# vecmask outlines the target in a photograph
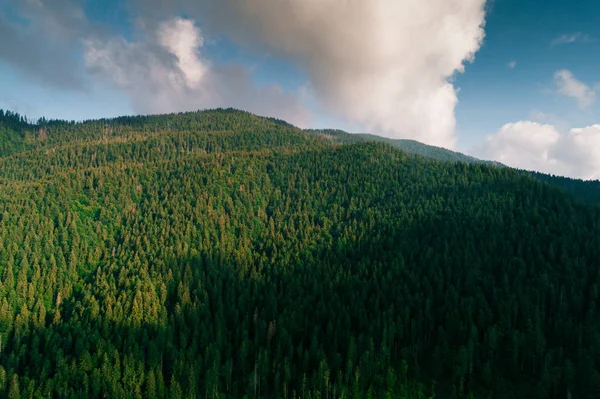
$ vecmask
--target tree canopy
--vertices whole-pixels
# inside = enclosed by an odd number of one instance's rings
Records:
[[[149,398],[566,398],[597,398],[600,394],[600,313],[596,304],[600,279],[600,209],[521,171],[479,163],[443,162],[409,154],[387,143],[360,142],[342,145],[279,121],[229,109],[168,115],[76,122],[42,120],[34,124],[15,114],[0,113],[0,340],[0,396],[52,398],[98,397]]]

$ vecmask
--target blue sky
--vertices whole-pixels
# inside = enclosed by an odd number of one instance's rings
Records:
[[[370,93],[369,84],[338,76],[365,65],[353,53],[363,52],[374,60],[382,54],[368,51],[378,43],[351,42],[353,31],[343,32],[344,21],[327,21],[323,25],[306,28],[306,20],[290,21],[289,31],[306,39],[298,42],[274,23],[272,37],[257,27],[271,23],[249,14],[247,26],[238,22],[242,11],[225,6],[220,10],[187,4],[185,0],[164,11],[149,1],[127,2],[112,0],[39,0],[37,7],[13,0],[0,0],[0,33],[7,32],[0,41],[0,108],[11,109],[31,116],[81,120],[127,114],[184,110],[191,107],[232,106],[286,118],[308,127],[329,127],[411,138],[524,167],[594,179],[600,171],[589,154],[585,165],[572,165],[573,154],[561,154],[556,148],[567,139],[577,153],[582,141],[593,147],[597,141],[595,129],[576,142],[571,129],[590,127],[600,122],[595,92],[600,82],[600,4],[591,0],[494,0],[464,0],[473,7],[464,23],[477,27],[477,8],[485,2],[485,37],[481,43],[459,31],[456,38],[465,42],[463,73],[432,75],[429,80],[404,70],[403,60],[421,57],[425,60],[436,59],[427,52],[430,46],[435,57],[443,58],[446,44],[434,42],[440,35],[425,29],[415,33],[416,46],[398,46],[404,58],[395,59],[401,72],[388,71],[390,76]],[[457,89],[456,107],[431,104],[415,112],[410,104],[428,100],[427,91],[436,92],[446,79]],[[186,43],[185,34],[198,41],[184,55],[176,45],[165,44],[164,37],[176,37]],[[155,76],[169,76],[170,68],[177,68],[179,86],[168,87]],[[532,142],[541,125],[552,126],[553,139]],[[398,87],[396,97],[390,97],[397,106],[388,106],[385,87],[393,78]],[[328,54],[355,44],[357,48],[341,54],[349,64],[340,63]],[[403,8],[385,0],[376,0],[383,7],[402,12]],[[378,67],[361,71],[362,78],[386,70]],[[364,38],[382,22],[365,23]],[[435,136],[437,111],[444,136]],[[322,29],[323,44],[314,36],[310,29]],[[411,35],[414,30],[398,28],[397,36]],[[557,72],[567,70],[569,79],[558,81]],[[330,45],[327,39],[341,33],[337,44]],[[472,49],[475,53],[474,62],[464,61]],[[202,81],[200,91],[191,91],[189,79],[193,78],[194,90]],[[342,27],[327,33],[327,27],[338,24]],[[192,54],[192,65],[180,63]],[[431,3],[444,4],[442,0],[422,0]],[[533,124],[514,125],[525,120]],[[455,62],[444,69],[459,67]],[[160,10],[149,15],[146,9]],[[455,126],[447,116],[455,116]],[[157,101],[144,101],[156,95]],[[386,108],[385,116],[377,111]],[[42,38],[35,45],[33,38]]]
[[[492,133],[505,123],[529,119],[532,111],[539,111],[574,125],[582,126],[598,123],[598,106],[585,110],[580,110],[574,102],[554,91],[553,76],[556,70],[569,69],[580,80],[592,86],[600,81],[600,3],[592,0],[571,1],[555,0],[540,1],[520,0],[497,0],[492,6],[486,20],[486,39],[473,64],[468,65],[465,73],[457,76],[456,83],[461,88],[457,110],[458,128],[465,147],[473,144],[485,133]],[[552,45],[554,41],[564,35],[578,35],[576,42]],[[511,60],[517,62],[514,70],[506,67]]]

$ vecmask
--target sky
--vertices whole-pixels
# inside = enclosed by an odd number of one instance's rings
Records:
[[[134,114],[149,114],[231,107],[286,120],[304,128],[338,128],[353,132],[367,132],[393,138],[409,138],[524,169],[585,179],[600,179],[600,4],[595,0],[295,0],[13,0],[0,0],[0,106],[27,116],[79,120]]]

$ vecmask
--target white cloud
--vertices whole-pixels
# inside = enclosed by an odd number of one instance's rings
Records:
[[[587,179],[596,179],[600,178],[600,125],[596,124],[582,128],[573,128],[567,136],[564,136],[558,146],[554,150],[555,156],[560,158],[572,168],[568,173],[571,175]]]
[[[535,122],[525,121],[520,121],[515,123],[506,124],[495,134],[487,137],[482,147],[477,151],[478,155],[486,159],[495,160],[507,165],[530,170],[538,170],[547,169],[548,165],[554,162],[550,157],[549,150],[559,139],[560,135],[553,126],[540,124]]]
[[[498,161],[508,166],[583,179],[600,179],[600,125],[594,125],[582,128],[574,128],[565,134],[559,132],[557,128],[551,125],[528,121],[520,121],[505,125],[496,133],[487,137],[484,143],[476,149],[473,154],[481,158]]]
[[[570,70],[560,70],[555,73],[554,78],[559,93],[577,100],[578,104],[580,108],[586,108],[590,106],[595,102],[596,96],[595,91],[582,82],[576,79]]]
[[[507,65],[509,69],[514,69],[516,66],[517,65],[516,61],[512,61],[507,64]]]
[[[164,22],[160,25],[158,33],[158,43],[177,58],[177,66],[182,73],[188,86],[192,87],[198,85],[207,71],[207,66],[201,61],[198,49],[203,46],[204,42],[200,30],[195,27],[193,21],[180,18],[175,19]]]
[[[337,0],[289,0],[283,1],[261,0],[248,1],[234,0],[176,0],[170,3],[159,0],[138,0],[147,19],[170,12],[188,15],[205,22],[203,29],[215,36],[227,36],[237,43],[262,52],[268,51],[275,56],[289,59],[307,74],[311,88],[320,104],[334,114],[345,116],[349,122],[363,125],[367,130],[387,136],[414,138],[430,144],[453,147],[456,143],[454,110],[458,100],[452,81],[453,74],[464,71],[464,62],[472,61],[484,38],[485,0],[381,0],[359,1]]]
[[[555,46],[563,44],[569,44],[574,43],[580,41],[590,41],[591,39],[589,35],[581,32],[576,32],[568,34],[564,34],[558,37],[551,42],[551,46]]]
[[[109,40],[89,39],[84,41],[84,56],[86,68],[95,75],[107,79],[126,92],[130,98],[135,111],[141,113],[162,113],[218,107],[236,107],[260,114],[282,118],[300,126],[308,125],[311,118],[310,112],[304,107],[296,95],[284,92],[278,84],[258,88],[254,84],[249,70],[239,65],[221,65],[217,67],[203,57],[202,51],[204,43],[204,39],[200,30],[191,19],[173,18],[159,24],[154,31],[144,41],[130,42],[120,37],[114,37]]]

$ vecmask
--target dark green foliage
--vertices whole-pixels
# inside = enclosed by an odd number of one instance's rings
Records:
[[[543,174],[535,172],[528,172],[532,177],[541,181],[560,187],[578,199],[586,203],[595,204],[600,204],[600,181],[596,180],[592,181],[586,181],[559,176]]]
[[[432,162],[381,143],[360,143],[341,146],[278,121],[231,110],[82,122],[47,121],[23,127],[23,149],[0,156],[0,397],[411,398],[511,398],[593,398],[600,392],[600,314],[596,304],[600,279],[600,211],[518,171],[479,164]]]
[[[340,130],[328,129],[323,130],[306,130],[306,132],[323,137],[334,143],[341,144],[368,142],[383,142],[408,153],[420,156],[429,159],[444,162],[452,162],[477,163],[500,167],[507,167],[497,162],[480,160],[467,155],[442,148],[428,145],[412,140],[396,139],[391,139],[368,134],[351,134]],[[600,181],[585,181],[558,176],[550,175],[534,172],[523,171],[523,173],[542,181],[562,188],[577,199],[586,203],[596,204],[600,203]]]

